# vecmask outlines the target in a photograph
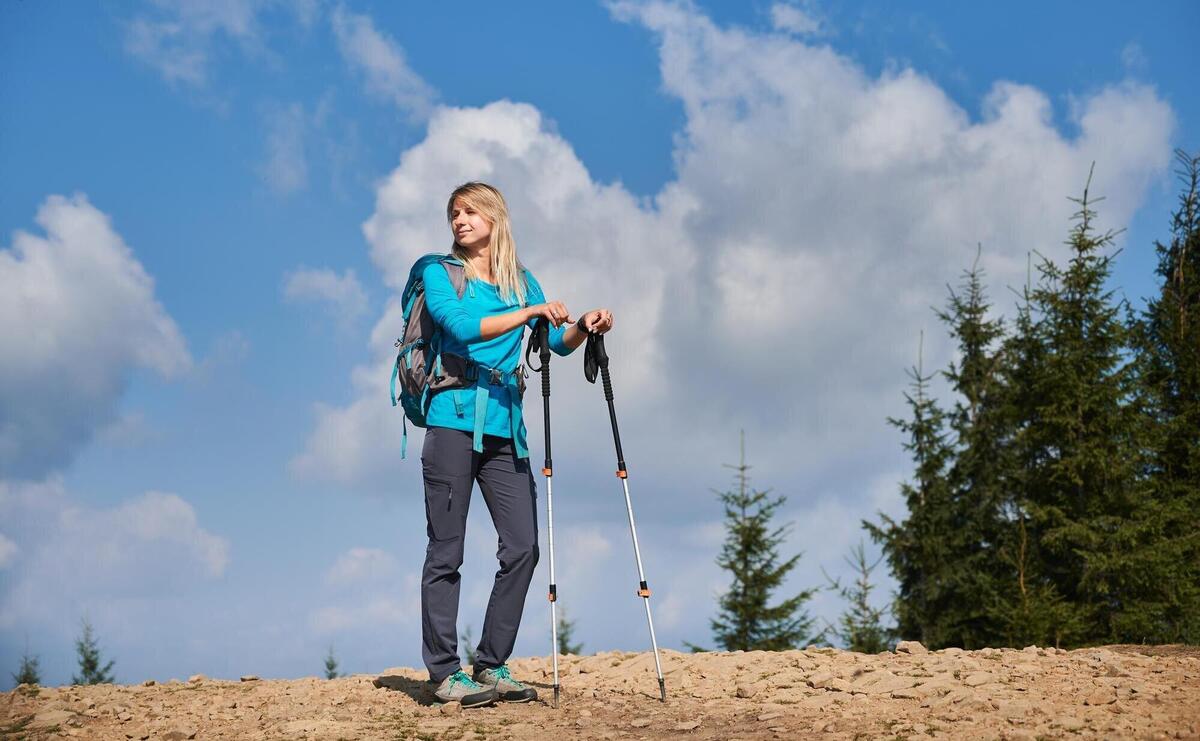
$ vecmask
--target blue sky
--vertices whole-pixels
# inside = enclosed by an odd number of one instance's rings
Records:
[[[122,682],[193,674],[315,675],[331,643],[348,672],[420,665],[415,579],[424,546],[418,462],[398,460],[400,419],[384,398],[397,288],[413,258],[448,243],[438,212],[453,185],[476,177],[498,184],[508,197],[521,256],[550,292],[576,310],[610,305],[618,321],[610,342],[622,431],[662,646],[704,641],[721,575],[712,562],[722,535],[714,487],[725,487],[742,427],[756,484],[788,495],[789,548],[806,552],[791,586],[817,585],[861,536],[857,522],[878,510],[897,512],[906,462],[885,417],[903,413],[901,393],[923,329],[927,368],[951,358],[931,310],[981,245],[998,311],[1007,311],[1030,249],[1057,255],[1092,160],[1103,226],[1124,229],[1113,284],[1136,302],[1154,289],[1152,240],[1164,238],[1176,192],[1170,150],[1200,148],[1200,111],[1186,74],[1200,62],[1186,32],[1200,19],[1195,3],[1098,4],[1082,19],[1070,5],[922,3],[919,11],[872,3],[524,3],[416,7],[391,3],[159,2],[141,4],[8,2],[0,7],[0,349],[0,667],[14,668],[27,642],[49,683],[69,682],[80,616],[89,616]],[[603,402],[572,357],[556,363],[554,408],[558,587],[587,651],[646,647]],[[494,562],[494,535],[478,499],[471,517],[460,623],[479,629]],[[542,560],[516,651],[543,654],[549,641]],[[812,611],[833,620],[842,605],[825,593]]]

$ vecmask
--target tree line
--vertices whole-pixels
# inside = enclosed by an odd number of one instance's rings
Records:
[[[848,605],[838,623],[816,632],[804,606],[815,590],[806,589],[771,606],[769,597],[800,556],[782,560],[777,550],[787,530],[770,527],[770,517],[784,500],[748,488],[744,452],[735,491],[719,493],[725,505],[727,540],[717,561],[733,577],[711,626],[716,643],[727,650],[789,648],[833,638],[855,651],[883,651],[894,639],[919,640],[930,648],[1040,645],[1064,647],[1110,643],[1200,643],[1200,157],[1176,150],[1180,191],[1167,242],[1156,241],[1158,292],[1139,310],[1109,287],[1118,232],[1097,232],[1090,172],[1068,233],[1065,265],[1031,249],[1029,273],[1010,320],[995,314],[978,256],[936,314],[956,345],[955,361],[936,373],[926,373],[920,360],[909,370],[908,418],[887,420],[903,432],[914,470],[900,489],[908,512],[899,521],[883,514],[861,525],[881,549],[898,587],[891,605],[895,623],[869,601],[872,569],[861,544],[847,559],[857,577],[848,587],[829,580]],[[952,398],[939,401],[930,391],[936,374],[943,378]]]
[[[938,315],[957,344],[958,360],[941,372],[954,397],[947,403],[933,398],[919,363],[910,373],[909,418],[890,421],[905,433],[915,470],[903,490],[908,513],[899,523],[886,517],[864,526],[882,547],[899,585],[895,605],[898,634],[937,647],[1200,642],[1200,188],[1200,157],[1176,151],[1181,188],[1167,243],[1156,242],[1158,291],[1140,311],[1109,289],[1115,232],[1096,232],[1094,204],[1086,185],[1067,240],[1069,259],[1064,266],[1037,252],[1036,271],[1020,292],[1013,320],[994,316],[978,263],[966,272]]]

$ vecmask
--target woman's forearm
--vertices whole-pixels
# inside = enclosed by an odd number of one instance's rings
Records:
[[[584,343],[587,337],[587,333],[579,329],[578,324],[571,324],[566,329],[563,335],[563,343],[572,350],[577,348]]]
[[[507,313],[486,317],[480,320],[480,339],[484,341],[492,339],[524,325],[530,318],[529,308],[521,308]]]
[[[533,317],[543,315],[545,311],[537,311],[546,304],[523,308],[502,314],[486,317],[480,320],[480,342],[492,339],[527,324]],[[585,342],[588,333],[580,329],[577,324],[571,323],[565,328],[562,339],[564,344],[571,350],[576,349]]]

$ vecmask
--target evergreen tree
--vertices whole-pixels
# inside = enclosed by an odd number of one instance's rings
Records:
[[[1049,558],[1037,539],[1032,537],[1028,522],[1031,505],[1028,494],[1043,456],[1037,435],[1042,401],[1047,392],[1045,368],[1049,347],[1033,314],[1031,278],[1027,278],[1011,336],[1005,339],[1002,357],[1003,395],[1001,412],[1005,433],[1002,448],[997,454],[1000,467],[1000,486],[1003,491],[1003,519],[1006,524],[995,543],[996,565],[1001,569],[996,580],[996,591],[985,607],[996,628],[991,644],[1022,646],[1033,644],[1058,646],[1065,641],[1074,642],[1079,634],[1079,623],[1063,596],[1040,566]]]
[[[17,673],[12,675],[14,683],[18,685],[23,684],[40,684],[39,662],[38,657],[29,655],[28,647],[22,656],[20,665]]]
[[[1176,156],[1180,166],[1178,173],[1183,184],[1177,211],[1172,216],[1172,238],[1169,244],[1155,243],[1158,260],[1156,272],[1163,281],[1159,295],[1149,301],[1137,330],[1140,349],[1144,359],[1144,381],[1156,406],[1157,420],[1163,427],[1154,469],[1161,479],[1200,489],[1200,156],[1191,156],[1177,149]]]
[[[826,576],[831,585],[849,605],[840,617],[838,626],[827,625],[827,633],[831,633],[840,640],[847,650],[862,653],[877,654],[888,650],[892,644],[893,631],[883,625],[884,610],[870,605],[870,594],[874,587],[870,579],[872,572],[883,559],[883,554],[873,563],[868,563],[861,541],[844,560],[855,570],[855,580],[852,586],[843,586],[839,581]]]
[[[110,660],[102,666],[102,659],[93,629],[88,619],[84,618],[82,622],[82,633],[76,642],[76,648],[80,672],[79,676],[73,676],[72,683],[77,685],[86,684],[112,683],[115,681],[111,672],[114,662]]]
[[[1142,619],[1125,630],[1157,642],[1200,643],[1200,158],[1177,149],[1178,173],[1183,184],[1178,208],[1172,216],[1170,243],[1155,242],[1158,259],[1157,273],[1162,282],[1158,296],[1150,300],[1140,318],[1131,321],[1134,330],[1145,417],[1150,434],[1151,457],[1146,470],[1154,506],[1153,526],[1156,537],[1153,549],[1147,549],[1142,571],[1160,587],[1142,606]]]
[[[1009,578],[999,582],[1002,588],[988,607],[988,614],[996,621],[999,633],[992,642],[1007,646],[1052,645],[1056,647],[1065,642],[1076,642],[1083,629],[1077,614],[1052,582],[1044,577],[1038,558],[1039,548],[1031,539],[1025,510],[1021,503],[1013,504],[1016,518],[1004,543],[998,549],[999,561],[1007,567]]]
[[[898,583],[895,608],[899,638],[921,641],[926,646],[941,647],[954,640],[954,611],[962,607],[954,603],[955,593],[951,588],[953,564],[949,563],[949,545],[955,526],[947,468],[953,452],[946,440],[945,414],[927,392],[932,375],[923,374],[920,349],[917,365],[909,370],[912,392],[904,395],[912,416],[910,420],[889,418],[887,422],[909,435],[904,447],[912,456],[915,465],[914,482],[901,484],[909,515],[900,523],[881,513],[879,523],[863,522],[871,537],[881,544],[893,575]]]
[[[582,643],[572,643],[576,626],[576,621],[567,618],[565,607],[560,605],[557,611],[558,615],[557,636],[557,649],[560,654],[580,655],[582,652]]]
[[[332,680],[339,676],[338,669],[338,663],[335,657],[332,644],[331,644],[324,662],[326,679]]]
[[[1022,447],[1029,456],[1024,499],[1024,526],[1040,554],[1037,567],[1052,595],[1060,595],[1069,609],[1061,635],[1068,624],[1080,627],[1080,633],[1059,640],[1088,643],[1139,640],[1127,630],[1139,621],[1138,581],[1148,575],[1141,551],[1154,535],[1146,527],[1149,501],[1138,481],[1144,447],[1137,405],[1131,403],[1137,392],[1133,367],[1126,359],[1130,336],[1111,291],[1105,288],[1114,255],[1108,253],[1116,233],[1095,233],[1093,204],[1101,199],[1089,199],[1090,174],[1081,199],[1071,199],[1080,205],[1068,243],[1072,254],[1065,269],[1044,256],[1038,267],[1041,277],[1030,296],[1044,351],[1034,388],[1041,392],[1032,406],[1033,418],[1024,420]]]
[[[1005,330],[1002,320],[989,318],[990,307],[983,284],[984,272],[979,263],[981,248],[971,269],[965,272],[958,292],[950,288],[946,309],[936,312],[957,342],[959,359],[942,372],[957,398],[946,419],[954,444],[947,474],[949,527],[942,533],[944,560],[941,615],[933,616],[938,645],[950,645],[973,649],[994,643],[998,629],[994,618],[987,609],[1000,587],[1002,575],[996,560],[996,548],[1006,528],[1001,480],[1004,464],[1000,451],[1009,432],[1005,414],[1001,343]]]
[[[786,500],[785,496],[769,497],[770,492],[754,490],[749,485],[749,466],[745,463],[744,432],[741,437],[740,462],[736,466],[725,464],[736,472],[737,489],[717,493],[724,504],[726,537],[716,563],[733,575],[730,590],[720,598],[718,616],[710,621],[716,643],[726,650],[784,650],[798,647],[809,640],[814,621],[803,607],[817,590],[807,589],[773,606],[768,606],[773,594],[796,564],[801,553],[780,562],[778,547],[786,538],[790,525],[772,529],[771,519]]]

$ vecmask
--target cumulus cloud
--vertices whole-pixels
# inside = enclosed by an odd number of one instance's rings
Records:
[[[284,278],[283,293],[285,298],[290,301],[315,301],[327,305],[339,323],[344,326],[349,324],[366,313],[368,308],[367,296],[353,269],[348,269],[340,275],[328,268],[318,269],[302,267],[289,272]]]
[[[150,491],[107,509],[80,505],[66,490],[59,477],[36,483],[0,482],[0,518],[6,530],[4,536],[22,554],[19,566],[12,569],[0,599],[0,628],[37,624],[66,625],[84,610],[121,603],[131,604],[146,600],[169,600],[187,591],[192,584],[222,577],[230,563],[229,541],[202,528],[194,507],[176,494]]]
[[[421,118],[428,113],[435,95],[432,89],[408,64],[403,50],[389,34],[376,28],[370,16],[352,13],[339,4],[332,12],[331,21],[340,52],[348,65],[362,76],[368,93],[382,100],[392,103],[415,118]]]
[[[652,2],[610,5],[616,18],[649,28],[658,40],[663,88],[682,103],[686,122],[676,138],[676,177],[651,199],[638,200],[620,185],[599,183],[535,107],[503,100],[476,108],[435,107],[424,140],[404,152],[397,167],[377,188],[375,211],[364,227],[373,260],[387,285],[398,292],[415,257],[450,242],[439,197],[469,178],[490,181],[506,193],[522,258],[551,294],[577,310],[610,305],[618,323],[609,338],[622,434],[647,552],[672,564],[674,587],[678,630],[703,630],[710,597],[694,588],[713,579],[712,566],[679,567],[680,539],[708,538],[720,510],[708,488],[721,479],[740,425],[750,429],[757,481],[790,495],[789,513],[802,525],[791,543],[813,555],[812,569],[796,578],[803,587],[821,583],[816,563],[834,567],[860,536],[858,521],[893,503],[905,456],[885,417],[903,414],[904,369],[915,362],[918,332],[926,328],[925,367],[940,368],[952,353],[930,310],[983,243],[983,262],[999,312],[1009,309],[1007,286],[1023,283],[1028,250],[1058,256],[1092,160],[1098,161],[1091,192],[1105,196],[1099,227],[1126,224],[1168,162],[1174,117],[1170,106],[1148,86],[1121,81],[1078,99],[1071,115],[1079,133],[1068,136],[1055,127],[1047,94],[1030,86],[997,80],[979,111],[966,111],[930,78],[909,67],[871,76],[851,58],[793,36],[718,25],[690,5]],[[400,310],[393,300],[369,336],[369,359],[350,377],[357,397],[347,405],[317,407],[315,430],[292,466],[295,473],[362,487],[419,475],[399,467],[399,415],[383,401]],[[607,418],[597,389],[580,384],[574,359],[559,362],[555,390],[556,490],[597,491],[590,476],[612,466]],[[598,494],[579,500],[573,516],[611,523],[625,512]],[[540,414],[528,414],[531,439],[541,440]]]
[[[82,193],[69,197],[50,195],[40,208],[35,219],[45,235],[17,231],[11,247],[0,251],[0,475],[35,479],[67,463],[79,448],[116,418],[117,403],[134,371],[142,367],[169,378],[191,367],[192,361],[179,329],[155,297],[154,282],[113,227],[109,217],[94,207]]]

